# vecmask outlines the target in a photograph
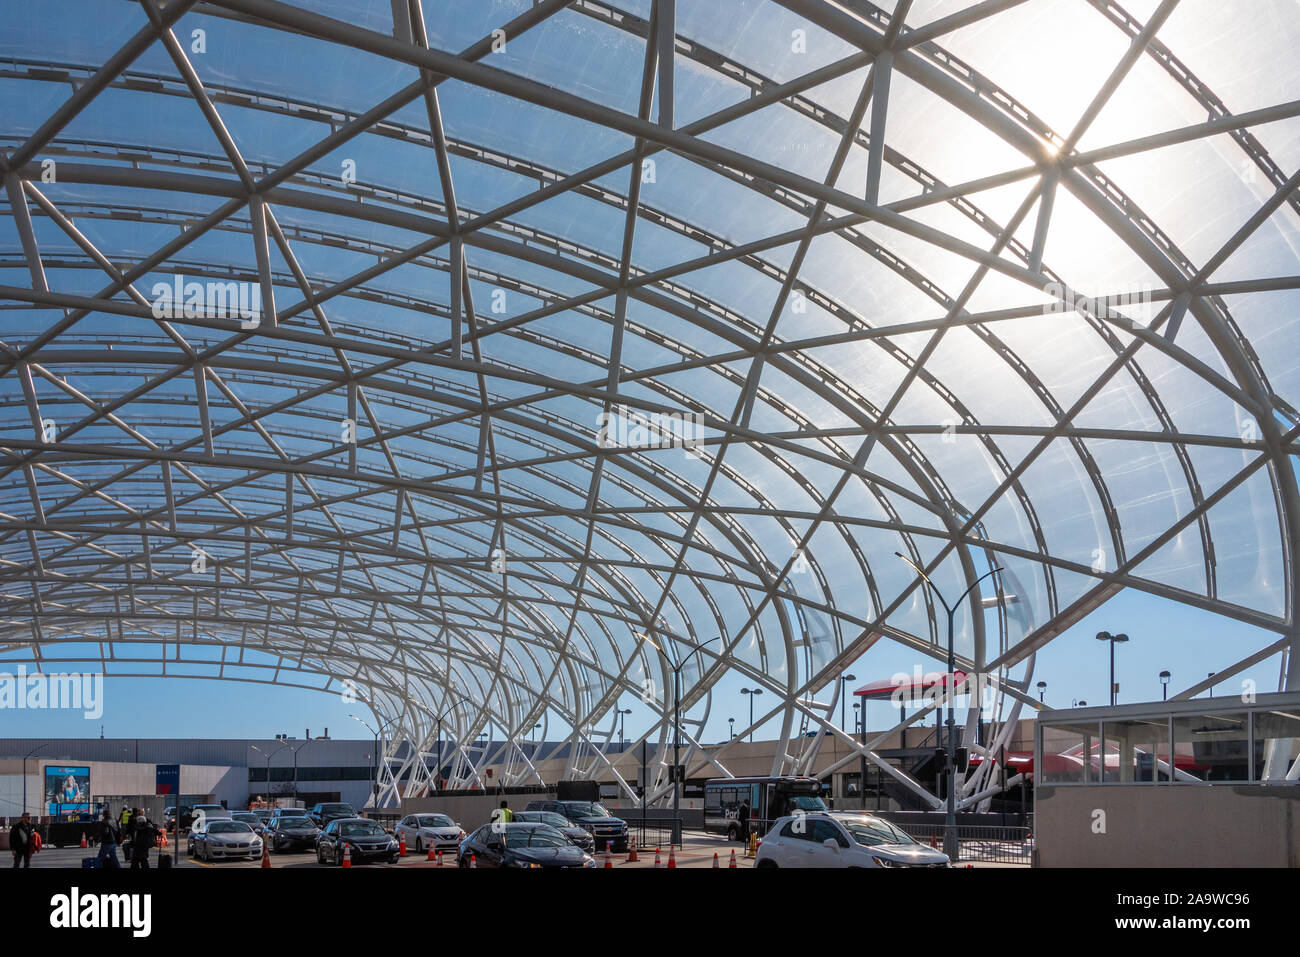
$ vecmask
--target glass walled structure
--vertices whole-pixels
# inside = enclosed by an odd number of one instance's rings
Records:
[[[939,799],[837,726],[844,670],[883,642],[931,663],[945,659],[946,615],[900,554],[953,597],[989,573],[957,616],[956,667],[994,688],[987,755],[1035,708],[1034,654],[1124,589],[1255,626],[1258,644],[1222,647],[1217,682],[1265,661],[1295,690],[1300,356],[1294,322],[1300,302],[1300,25],[1290,0],[1259,0],[1245,16],[1208,0],[881,0],[319,0],[47,0],[10,9],[0,41],[0,400],[0,654],[6,666],[289,684],[362,697],[382,718],[384,804],[450,760],[452,783],[481,782],[484,764],[504,765],[508,783],[536,783],[528,736],[566,744],[567,776],[612,776],[631,794],[634,760],[606,758],[623,696],[635,696],[654,716],[628,743],[667,746],[678,727],[690,776],[727,775],[728,748],[699,749],[720,680],[763,690],[752,721],[777,737],[772,773],[807,771],[828,736],[875,763],[929,807]],[[961,786],[965,805],[986,800],[995,762],[984,760]],[[672,790],[664,764],[652,768],[651,801]]]

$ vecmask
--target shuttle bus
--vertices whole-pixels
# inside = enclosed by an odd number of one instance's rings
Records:
[[[823,790],[822,782],[815,778],[787,776],[783,777],[747,777],[711,779],[705,782],[704,813],[704,828],[706,832],[726,834],[730,840],[738,840],[742,834],[737,812],[746,800],[750,808],[750,831],[761,836],[767,832],[776,819],[795,812],[826,811],[827,807],[821,797]]]

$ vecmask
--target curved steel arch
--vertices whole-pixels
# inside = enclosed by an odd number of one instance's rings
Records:
[[[31,134],[0,129],[12,245],[0,249],[0,300],[45,322],[0,342],[0,647],[91,655],[105,669],[127,643],[158,646],[162,673],[193,643],[229,654],[267,656],[276,682],[285,663],[365,688],[373,708],[399,726],[380,770],[384,802],[428,786],[438,714],[450,713],[457,783],[499,760],[508,780],[540,779],[524,730],[556,716],[568,726],[569,774],[627,776],[603,754],[623,693],[639,694],[656,717],[639,740],[670,736],[666,672],[637,637],[649,631],[685,651],[718,634],[683,693],[689,765],[725,774],[728,748],[700,752],[715,683],[733,673],[772,692],[779,729],[773,771],[808,770],[833,723],[837,674],[882,638],[937,658],[937,615],[926,593],[919,620],[906,609],[915,592],[882,557],[897,549],[956,584],[1015,558],[1039,597],[1021,627],[1004,613],[1005,582],[993,580],[998,652],[989,653],[980,595],[972,596],[959,662],[993,678],[1013,710],[1026,704],[1034,651],[1123,587],[1138,588],[1284,635],[1221,670],[1225,676],[1293,643],[1300,505],[1294,474],[1295,396],[1280,395],[1224,298],[1296,288],[1271,277],[1214,285],[1213,272],[1270,216],[1300,212],[1300,193],[1249,128],[1300,114],[1295,102],[1236,116],[1156,37],[1175,0],[1143,24],[1113,4],[1087,0],[1130,43],[1085,124],[1140,56],[1150,56],[1208,111],[1206,123],[1087,153],[942,45],[944,36],[1016,6],[983,3],[917,28],[907,24],[910,7],[799,0],[774,2],[856,49],[788,78],[684,31],[664,50],[656,23],[674,0],[655,0],[649,20],[592,0],[545,0],[502,27],[509,42],[539,27],[563,31],[576,15],[643,45],[637,116],[494,65],[491,34],[453,55],[431,44],[420,0],[398,0],[392,36],[268,0],[141,2],[147,23],[101,68],[77,50],[34,51],[0,70],[0,83],[70,82],[74,95]],[[1161,308],[1148,328],[1108,310],[1080,317],[1080,332],[1106,370],[1070,402],[997,328],[1044,313],[1041,295],[1070,271],[1041,253],[1055,188],[1065,189],[1158,276]],[[1218,254],[1200,267],[1098,167],[1097,157],[1139,153],[1225,131],[1276,191]],[[172,32],[214,16],[234,31],[281,31],[403,65],[417,77],[365,112],[207,75]],[[952,186],[888,142],[888,83],[897,70],[1026,155],[1028,167]],[[621,132],[633,145],[611,157],[576,155],[569,171],[541,155],[445,126],[438,89],[479,89]],[[1259,474],[1274,494],[1284,576],[1281,610],[1219,594],[1211,512]],[[667,150],[703,185],[720,176],[758,209],[783,208],[800,224],[744,241],[653,196],[639,164]],[[1091,452],[1098,441],[1167,447],[1170,491],[1190,504],[1155,540],[1129,540],[1108,466]],[[215,136],[219,152],[91,137],[69,127],[89,105],[128,91],[194,102],[196,130]],[[841,144],[824,182],[717,144],[709,132],[755,115],[812,122]],[[1067,446],[1117,567],[1096,569],[1023,478],[1054,441]],[[930,368],[942,337],[966,329],[1037,404],[1048,425],[980,420],[972,377]],[[933,302],[936,314],[892,323],[800,272],[821,236],[840,238],[855,258],[840,264]],[[223,316],[157,317],[141,289],[171,274],[257,286],[268,311],[251,331]],[[428,152],[435,191],[329,179],[318,162],[365,132]],[[1152,353],[1187,370],[1255,422],[1252,436],[1176,428],[1182,410],[1143,366]],[[244,158],[220,111],[236,107],[329,126],[329,134],[282,165]],[[601,446],[593,419],[614,412],[700,416],[694,450]],[[662,82],[677,58],[749,95],[687,125],[674,125]],[[623,227],[603,244],[539,225],[529,212],[569,193],[622,215]],[[1077,416],[1120,371],[1160,428],[1079,426]],[[1141,575],[1141,564],[1189,526],[1195,527],[1204,589]],[[532,179],[538,187],[485,210],[462,204],[452,183],[479,168]],[[970,436],[994,492],[963,502],[962,459],[925,438]],[[90,236],[78,222],[177,228],[153,253]],[[826,357],[831,347],[897,371],[882,403]],[[771,309],[703,277],[726,263],[780,290]],[[999,223],[975,202],[982,189],[1019,183],[1029,191],[1013,219]],[[1018,283],[1026,297],[995,310],[966,308],[990,271]],[[1193,450],[1240,449],[1242,469],[1206,484]],[[949,209],[993,243],[988,249],[916,217],[932,205]],[[922,192],[879,205],[871,167],[891,169]],[[849,147],[868,153],[867,201],[839,183]],[[826,106],[820,84],[863,78],[852,116]],[[1198,320],[1222,371],[1175,340],[1185,313]],[[960,293],[930,275],[939,250],[973,271]],[[908,421],[904,408],[922,396],[951,412],[952,421]],[[789,318],[794,293],[827,318],[815,335]],[[1025,527],[1022,546],[988,517],[1000,505]],[[655,229],[683,244],[655,257],[638,238]],[[510,743],[488,755],[473,744],[489,721]],[[497,318],[494,294],[522,296],[530,307]],[[328,266],[330,249],[376,260],[363,268]],[[156,44],[175,72],[131,64]],[[908,255],[869,234],[879,226],[908,236]],[[104,272],[109,284],[87,296],[86,270]],[[1033,243],[1016,235],[1037,208]],[[434,279],[411,289],[403,268]],[[791,578],[805,561],[811,590]],[[670,788],[659,767],[652,798]],[[1284,681],[1300,680],[1293,653]],[[60,171],[47,188],[45,159]]]

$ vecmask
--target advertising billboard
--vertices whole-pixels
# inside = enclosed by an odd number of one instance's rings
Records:
[[[90,769],[85,766],[59,766],[47,765],[45,769],[45,793],[44,802],[47,806],[49,814],[54,815],[75,812],[87,812],[91,811]]]

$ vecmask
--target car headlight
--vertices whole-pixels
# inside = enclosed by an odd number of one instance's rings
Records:
[[[903,866],[899,863],[887,858],[873,855],[872,860],[880,867],[890,868]]]
[[[597,867],[596,861],[590,857],[586,857],[583,861],[582,866],[585,868],[593,868]]]

